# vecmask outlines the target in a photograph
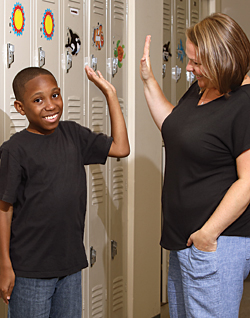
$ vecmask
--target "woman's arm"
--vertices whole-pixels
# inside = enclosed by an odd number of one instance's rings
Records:
[[[128,138],[126,126],[125,121],[121,109],[114,86],[104,79],[101,73],[97,70],[98,76],[90,67],[86,66],[85,69],[87,75],[90,80],[102,91],[106,98],[108,104],[111,124],[111,136],[113,137],[113,141],[110,148],[108,156],[120,158],[128,156],[130,152],[130,148]]]
[[[10,204],[0,200],[0,298],[3,298],[4,302],[8,304],[14,285],[15,281],[15,275],[12,266],[9,253],[10,244],[11,222],[12,222],[13,208]]]
[[[250,148],[237,157],[236,161],[238,177],[237,181],[233,183],[220,203],[212,215],[204,225],[201,229],[193,233],[188,240],[187,246],[194,244],[197,249],[204,251],[215,251],[217,247],[217,239],[222,232],[228,227],[237,219],[240,217],[250,203]]]
[[[161,127],[164,120],[171,112],[174,106],[168,101],[154,77],[151,67],[149,51],[150,51],[150,45],[151,37],[152,36],[148,35],[145,40],[144,53],[140,65],[140,70],[141,78],[143,82],[144,86],[144,92],[147,103],[152,116],[158,128],[161,130]]]

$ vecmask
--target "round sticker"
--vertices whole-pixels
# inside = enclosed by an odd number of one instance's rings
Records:
[[[47,9],[44,14],[43,19],[43,33],[45,37],[47,40],[51,40],[54,34],[54,30],[55,26],[54,21],[54,17],[52,11],[49,9]]]
[[[11,18],[12,24],[12,28],[15,34],[18,36],[22,35],[22,34],[24,30],[25,22],[25,15],[23,6],[18,2],[14,5]]]

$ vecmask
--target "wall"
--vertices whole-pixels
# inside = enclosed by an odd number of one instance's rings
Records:
[[[142,56],[145,38],[147,34],[152,34],[151,51],[151,61],[157,81],[161,84],[162,64],[162,15],[163,1],[138,0],[134,1],[130,0],[129,5],[128,40],[129,46],[128,95],[128,128],[131,146],[131,153],[128,166],[129,173],[128,187],[129,191],[128,216],[128,317],[139,317],[150,318],[160,314],[160,248],[159,244],[161,228],[161,149],[161,136],[150,115],[143,93],[143,86],[140,78],[139,69],[140,60]]]
[[[242,28],[249,38],[250,38],[250,27],[249,20],[250,4],[249,0],[237,0],[239,1],[231,0],[221,0],[221,12],[227,14],[237,21]]]

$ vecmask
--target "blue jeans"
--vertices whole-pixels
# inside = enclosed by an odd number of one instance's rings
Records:
[[[39,279],[16,277],[15,285],[10,299],[8,311],[8,318],[81,318],[82,312],[81,280],[81,272],[61,278],[43,279]]]
[[[205,252],[197,250],[193,245],[189,248],[183,250],[170,252],[168,286],[169,311],[171,318],[236,318],[239,314],[239,308],[243,292],[243,283],[250,271],[250,238],[238,237],[220,236],[218,239],[217,251],[213,252]]]

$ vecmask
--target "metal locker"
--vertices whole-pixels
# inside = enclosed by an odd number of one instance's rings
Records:
[[[171,98],[171,102],[175,105],[182,96],[186,89],[186,55],[185,51],[186,43],[186,38],[185,34],[187,23],[187,0],[173,0],[173,20],[172,43],[173,43],[172,50],[172,75]]]
[[[172,52],[173,46],[172,48],[171,35],[171,31],[172,27],[171,22],[171,0],[163,0],[163,37],[162,58],[163,63],[162,70],[163,86],[163,91],[166,97],[170,102],[171,100],[171,70]]]
[[[189,0],[188,3],[188,27],[192,26],[199,22],[200,18],[200,0]],[[186,72],[186,76],[187,84],[186,88],[188,88],[192,83],[195,79],[195,76],[192,74],[194,73]],[[186,60],[186,65],[188,62],[188,57]]]
[[[83,2],[79,0],[63,0],[61,10],[62,23],[61,32],[61,68],[61,89],[64,105],[63,120],[71,120],[83,125],[85,124],[84,115],[84,103],[83,66],[84,55],[83,53],[84,45],[83,31],[84,13]]]
[[[34,39],[33,54],[34,58],[33,63],[36,66],[45,68],[52,72],[58,82],[59,80],[60,56],[59,45],[60,23],[59,17],[59,13],[60,5],[59,0],[34,0]]]
[[[87,168],[88,184],[88,205],[86,218],[85,245],[89,263],[89,267],[83,271],[84,281],[84,317],[106,317],[107,309],[107,211],[107,165],[92,165]],[[106,0],[91,0],[86,2],[86,58],[85,62],[95,70],[99,69],[106,79],[106,68],[107,46],[106,40],[107,32],[106,25],[107,13]],[[99,89],[90,81],[85,81],[86,93],[86,125],[93,131],[107,133],[107,110],[105,97]]]
[[[7,139],[16,132],[26,128],[28,122],[25,116],[20,115],[14,108],[14,103],[15,97],[12,88],[12,82],[15,75],[23,68],[30,66],[31,62],[31,18],[32,2],[29,0],[25,0],[21,2],[7,0],[4,1],[3,20],[4,29],[3,36],[3,60],[4,58],[2,77],[3,75],[3,92],[4,100],[1,104],[3,115],[3,121],[4,125],[0,127],[4,127],[0,131],[3,132],[3,140]]]
[[[126,230],[127,208],[127,158],[117,159],[113,158],[109,158],[108,163],[109,170],[108,179],[108,211],[109,231],[108,274],[108,317],[113,318],[119,318],[126,317],[126,243],[127,235]],[[126,23],[127,19],[127,0],[109,0],[109,13],[108,18],[109,24],[108,49],[108,80],[114,85],[123,114],[126,122],[127,116],[126,84],[127,74],[126,52],[127,46],[127,27]]]

